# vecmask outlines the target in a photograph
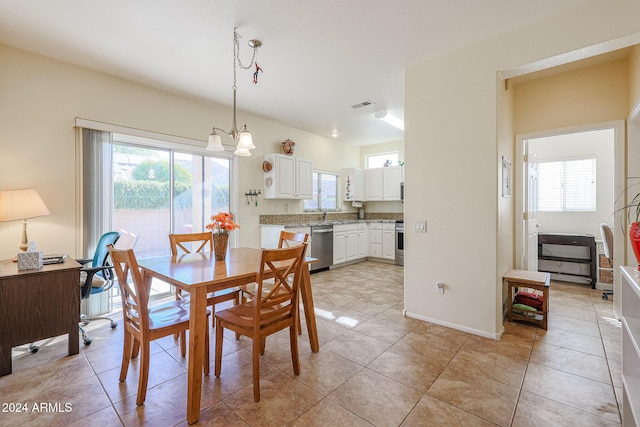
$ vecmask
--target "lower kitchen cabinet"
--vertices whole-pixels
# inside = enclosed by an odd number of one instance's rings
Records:
[[[357,259],[359,254],[358,247],[358,224],[340,224],[334,225],[333,236],[334,247],[333,248],[333,263],[334,265]]]
[[[387,259],[395,259],[395,223],[370,223],[369,238],[370,243],[369,248],[369,256],[372,257]]]

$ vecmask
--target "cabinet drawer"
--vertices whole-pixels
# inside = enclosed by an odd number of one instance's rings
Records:
[[[334,233],[352,231],[356,231],[357,229],[357,224],[337,224],[333,226]]]
[[[370,233],[370,242],[372,243],[376,243],[381,244],[383,239],[383,235],[382,230],[371,230]]]
[[[373,230],[382,230],[383,228],[383,224],[378,222],[372,222],[374,223],[370,223],[370,229]]]
[[[391,230],[395,231],[395,223],[393,222],[391,223],[383,223],[383,230]]]

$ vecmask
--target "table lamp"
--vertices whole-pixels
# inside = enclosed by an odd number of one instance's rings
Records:
[[[22,242],[19,249],[26,251],[28,246],[27,229],[27,219],[48,215],[50,213],[45,204],[38,193],[35,189],[18,189],[12,190],[0,191],[0,222],[23,220]]]

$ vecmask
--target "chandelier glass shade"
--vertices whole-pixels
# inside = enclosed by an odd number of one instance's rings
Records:
[[[238,39],[241,37],[234,27],[234,56],[233,79],[233,121],[231,131],[226,131],[217,127],[213,127],[212,132],[208,138],[207,151],[224,151],[221,138],[217,131],[221,132],[231,137],[236,145],[235,155],[242,156],[251,156],[250,150],[255,149],[251,134],[244,123],[238,130],[236,115],[237,117],[236,100],[237,91],[236,76],[236,67],[237,65],[244,69],[248,69],[255,64],[257,69],[254,75],[254,83],[257,83],[257,74],[259,68],[256,63],[256,58],[257,50],[263,43],[259,40],[253,39],[248,42],[249,46],[253,49],[253,54],[251,62],[248,66],[244,66],[241,62],[239,56],[239,44]]]

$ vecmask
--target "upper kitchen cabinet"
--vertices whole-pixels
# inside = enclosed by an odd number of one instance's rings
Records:
[[[402,166],[392,166],[390,167],[376,168],[366,169],[366,201],[372,201],[387,200],[391,201],[396,200],[401,200],[401,196]]]
[[[346,168],[342,170],[342,178],[344,201],[362,201],[366,200],[365,187],[365,173],[363,169],[357,168]]]
[[[265,199],[312,199],[313,193],[312,162],[291,156],[274,153],[265,156],[263,164],[264,177]]]

